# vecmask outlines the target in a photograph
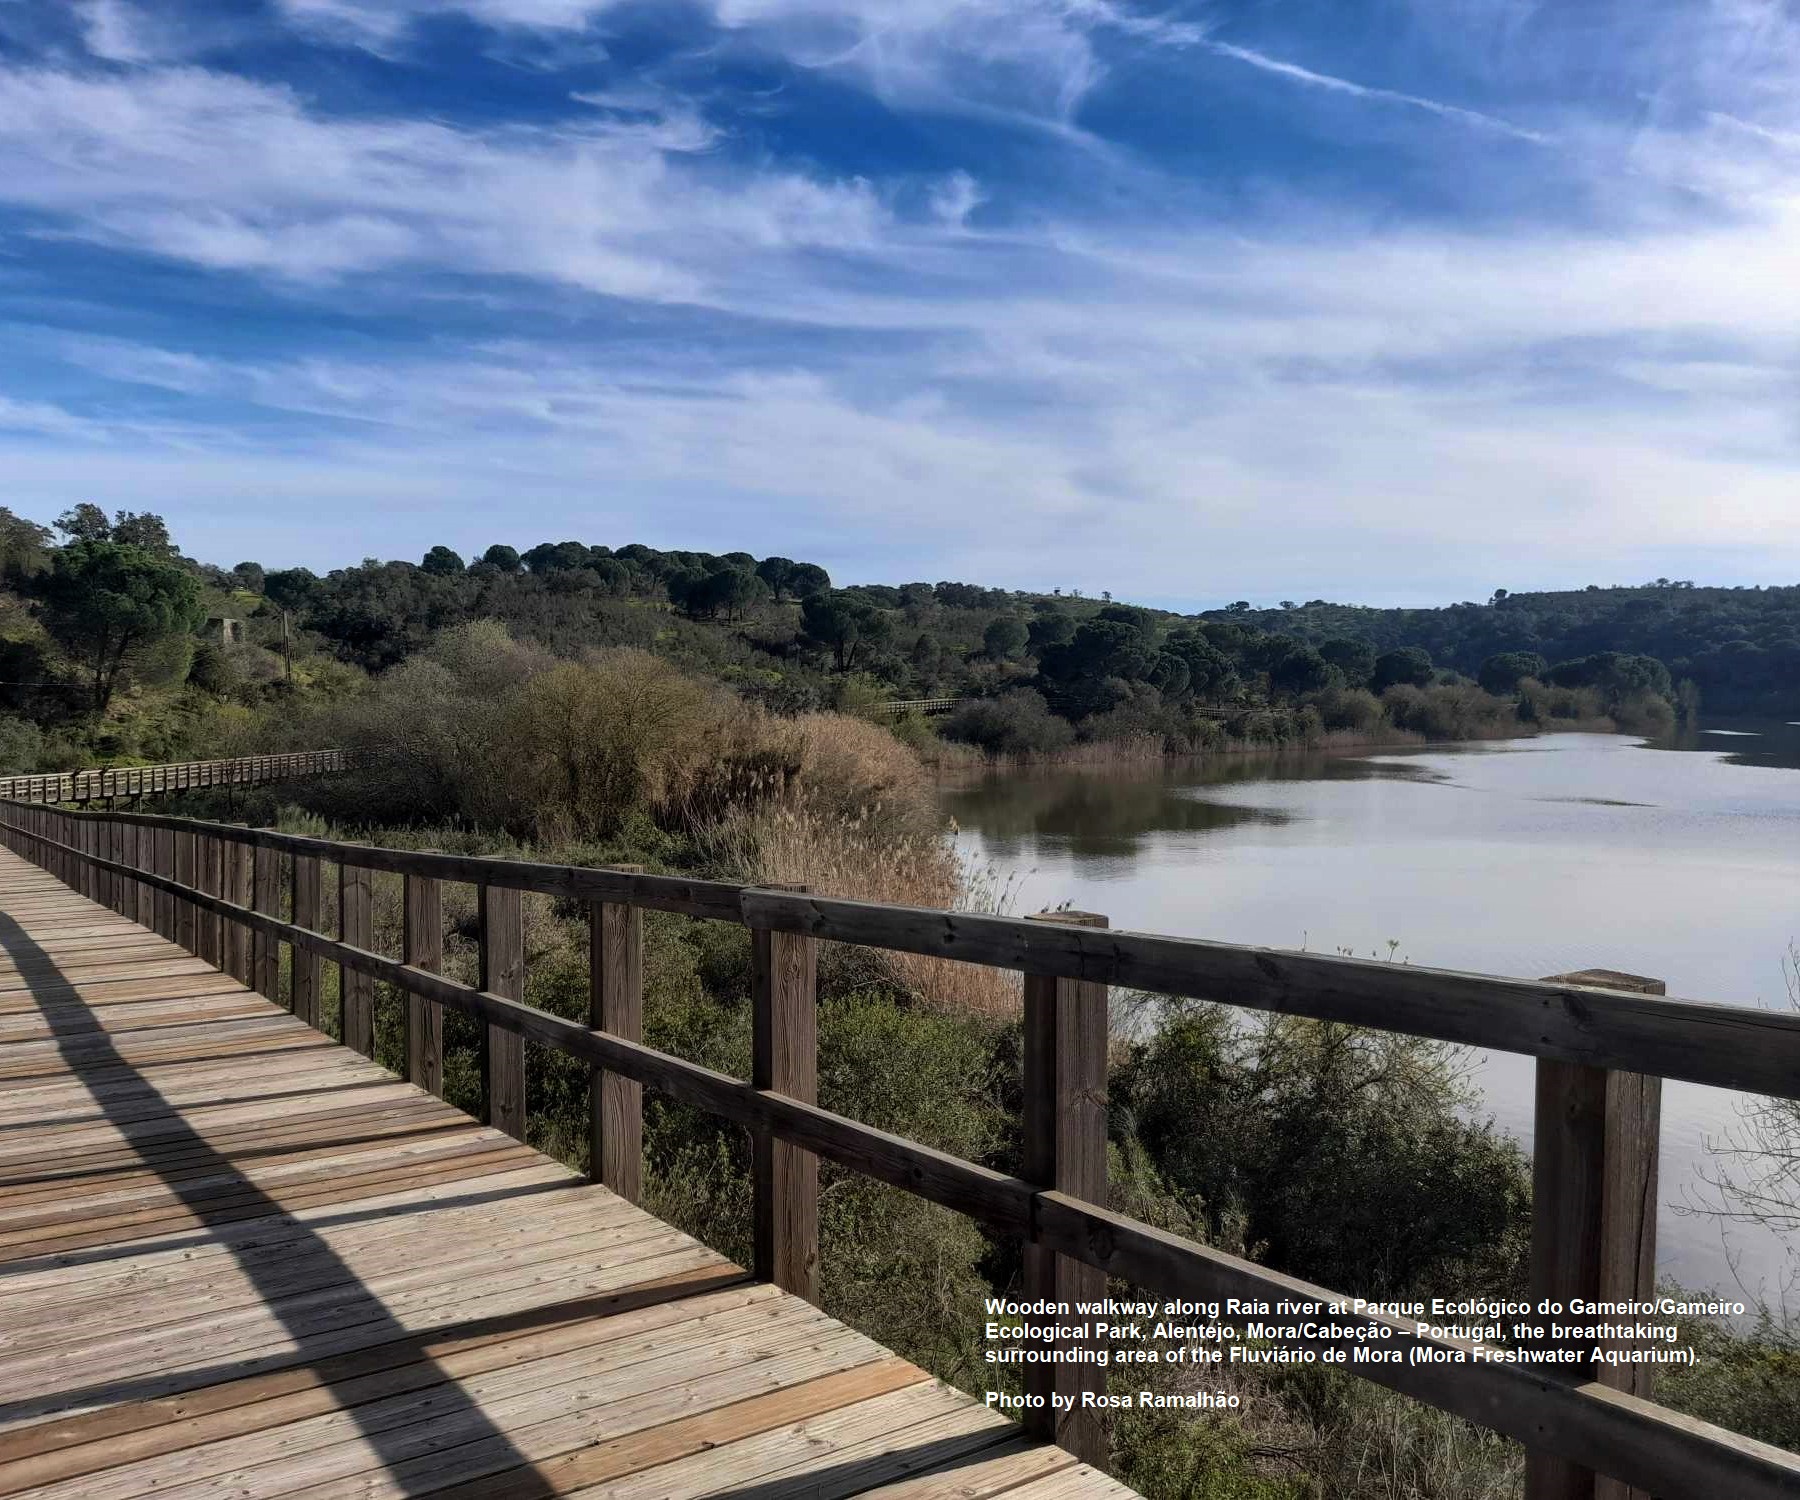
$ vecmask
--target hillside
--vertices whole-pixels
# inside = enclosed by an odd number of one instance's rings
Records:
[[[1315,601],[1262,611],[1241,603],[1205,617],[1288,634],[1313,644],[1335,637],[1352,637],[1384,649],[1415,645],[1428,651],[1436,662],[1472,675],[1495,653],[1533,651],[1553,663],[1609,650],[1646,655],[1662,661],[1676,680],[1692,680],[1709,710],[1786,715],[1800,710],[1800,587],[1744,588],[1706,587],[1683,581],[1659,580],[1639,586],[1590,587],[1579,591],[1510,593],[1502,589],[1486,604],[1467,602],[1429,609],[1380,609]]]
[[[952,697],[976,700],[945,720],[899,727],[922,750],[947,739],[994,753],[1059,753],[1077,741],[1181,752],[1233,743],[1494,735],[1541,725],[1659,729],[1700,701],[1716,711],[1800,711],[1800,589],[1725,589],[1674,583],[1562,593],[1512,594],[1435,609],[1380,609],[1316,601],[1260,611],[1244,603],[1190,617],[1094,598],[1000,590],[958,581],[836,586],[822,567],[793,559],[563,542],[493,546],[473,561],[434,546],[418,562],[369,560],[322,574],[246,561],[228,569],[183,557],[160,517],[84,506],[59,518],[56,532],[0,511],[0,751],[12,769],[58,769],[101,761],[170,759],[262,745],[304,721],[293,710],[355,697],[369,680],[417,657],[451,629],[487,619],[554,660],[623,647],[648,652],[778,715],[832,708],[859,714],[888,699]],[[129,639],[110,635],[107,611],[143,592]]]

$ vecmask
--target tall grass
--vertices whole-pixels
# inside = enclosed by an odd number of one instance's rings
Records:
[[[726,810],[704,833],[704,843],[718,863],[744,881],[766,884],[799,884],[820,895],[901,905],[1005,914],[1016,891],[1011,877],[1000,879],[990,867],[975,865],[937,828],[898,832],[879,807],[848,818],[816,794],[801,790],[776,800],[740,804]],[[882,950],[857,950],[848,961],[863,968],[871,978],[895,985],[936,1010],[992,1019],[1010,1018],[1019,1008],[1020,980],[1010,972],[928,956]]]

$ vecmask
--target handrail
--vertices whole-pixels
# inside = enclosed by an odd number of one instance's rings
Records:
[[[0,778],[0,798],[43,803],[82,802],[219,786],[245,785],[348,770],[348,752],[332,749],[130,767],[115,767],[56,773],[36,773]]]
[[[612,902],[834,941],[1122,987],[1400,1033],[1456,1044],[1666,1077],[1724,1088],[1800,1099],[1800,1015],[1728,1004],[1130,931],[1046,924],[1025,919],[829,898],[734,883],[507,859],[388,848],[167,815],[61,810],[61,816],[213,836],[232,843],[383,872],[524,891],[584,902]]]
[[[608,1075],[651,1087],[749,1128],[758,1143],[758,1266],[764,1269],[764,1233],[806,1236],[805,1224],[772,1227],[804,1198],[766,1204],[769,1183],[780,1180],[775,1148],[828,1159],[1024,1238],[1044,1254],[1118,1276],[1168,1298],[1292,1299],[1350,1306],[1352,1299],[1113,1213],[1052,1183],[1014,1178],[841,1116],[767,1079],[745,1082],[646,1046],[639,1037],[558,1017],[496,990],[520,976],[493,972],[487,949],[497,933],[516,943],[517,905],[497,902],[491,892],[533,890],[589,902],[596,916],[596,994],[634,961],[603,949],[623,931],[609,916],[641,906],[742,923],[756,935],[759,1074],[770,1072],[760,1037],[783,992],[811,999],[811,945],[824,938],[1018,969],[1028,976],[1027,1058],[1031,1056],[1030,986],[1050,975],[1059,997],[1112,982],[1402,1031],[1621,1069],[1668,1063],[1668,1074],[1800,1098],[1800,1020],[1748,1009],[1081,927],[831,900],[767,888],[526,862],[401,851],[155,815],[81,813],[13,802],[0,805],[0,833],[8,844],[83,891],[209,954],[229,949],[206,924],[230,924],[253,937],[259,988],[274,989],[276,943],[292,945],[297,979],[303,955],[394,986],[418,1004],[458,1009],[508,1037],[533,1039],[589,1064],[597,1081]],[[1308,1347],[1351,1349],[1373,1331],[1403,1358],[1341,1367],[1524,1442],[1532,1449],[1663,1495],[1800,1496],[1800,1458],[1589,1379],[1472,1357],[1474,1347],[1373,1311],[1342,1311],[1330,1323],[1348,1333],[1301,1340]],[[295,892],[316,895],[319,861],[407,875],[408,954],[436,951],[413,928],[413,914],[436,912],[441,880],[473,882],[483,894],[484,985],[466,985],[433,972],[434,959],[405,962],[279,916],[274,856],[291,857]]]

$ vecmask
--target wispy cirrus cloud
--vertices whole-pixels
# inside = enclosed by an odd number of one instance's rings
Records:
[[[1204,44],[1209,52],[1308,87],[1356,99],[1403,106],[1480,129],[1540,144],[1547,143],[1551,137],[1540,131],[1526,128],[1492,115],[1402,91],[1366,85],[1275,58],[1254,49],[1216,40],[1209,40]]]
[[[47,69],[0,69],[0,201],[41,214],[40,232],[68,235],[212,268],[311,279],[413,266],[540,278],[614,296],[662,300],[702,297],[714,269],[741,256],[866,245],[879,235],[888,213],[868,183],[771,169],[725,177],[681,162],[711,138],[693,119],[588,117],[558,125],[469,129],[418,119],[323,116],[290,90],[191,66],[84,77]]]

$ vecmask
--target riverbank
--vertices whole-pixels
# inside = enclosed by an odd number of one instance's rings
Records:
[[[1325,730],[1297,739],[1272,739],[1230,735],[1198,745],[1172,748],[1162,736],[1142,735],[1119,739],[1076,742],[1056,750],[987,752],[966,744],[935,737],[911,740],[923,763],[941,778],[964,774],[1000,774],[1083,769],[1099,770],[1201,762],[1216,757],[1349,752],[1532,738],[1547,734],[1575,733],[1639,735],[1646,731],[1624,727],[1608,715],[1535,724],[1515,721],[1476,726],[1476,733],[1436,736],[1393,726],[1372,730]]]

